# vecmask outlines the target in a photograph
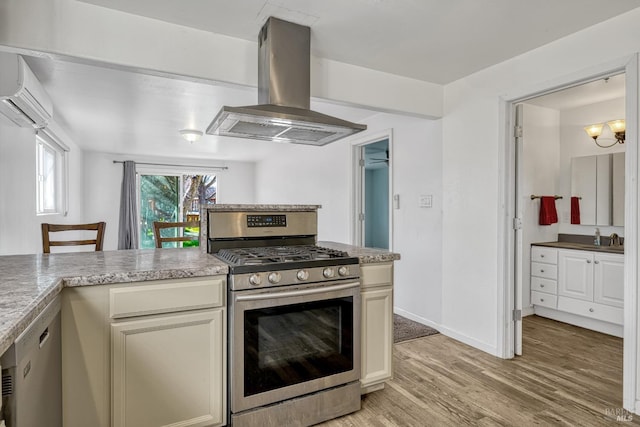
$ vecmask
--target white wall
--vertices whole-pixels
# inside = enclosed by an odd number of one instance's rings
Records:
[[[107,223],[105,233],[104,250],[117,250],[120,201],[123,165],[119,163],[113,163],[114,160],[133,160],[139,162],[201,166],[228,166],[229,170],[216,172],[218,179],[218,203],[255,203],[255,189],[254,162],[239,162],[208,160],[181,159],[177,156],[171,159],[154,157],[124,156],[98,152],[86,152],[84,157],[86,173],[83,178],[85,183],[84,199],[85,217],[88,222],[103,221]]]
[[[567,76],[630,55],[640,50],[640,9],[629,12],[454,82],[445,87],[445,103],[443,123],[443,180],[444,204],[443,227],[443,280],[442,321],[448,334],[493,354],[502,354],[502,348],[498,348],[498,330],[503,329],[502,320],[497,318],[499,289],[503,287],[498,269],[506,255],[501,252],[498,242],[503,231],[497,228],[503,221],[504,200],[500,199],[502,157],[506,156],[500,145],[505,131],[499,127],[502,117],[500,97],[523,96],[551,86]]]
[[[559,224],[545,225],[539,225],[539,219],[540,199],[531,200],[530,195],[547,195],[565,194],[558,191],[560,170],[560,112],[556,110],[527,104],[523,104],[522,170],[522,188],[521,203],[523,210],[521,216],[523,224],[522,241],[522,305],[525,309],[531,306],[530,297],[530,261],[531,243],[553,241],[557,240]],[[556,208],[560,219],[559,203],[557,199]]]
[[[0,255],[27,254],[42,253],[42,244],[40,224],[44,222],[55,223],[73,223],[82,222],[83,214],[82,205],[83,179],[83,153],[55,124],[51,125],[60,139],[69,146],[69,211],[67,216],[59,215],[36,215],[36,139],[34,130],[15,126],[2,117],[0,121]]]
[[[441,123],[437,121],[380,113],[364,121],[369,127],[367,133],[357,135],[357,142],[384,130],[393,129],[392,174],[394,193],[400,196],[400,209],[393,211],[393,251],[401,254],[402,259],[395,264],[395,311],[423,323],[438,326],[440,322],[441,290],[442,194],[441,185]],[[353,197],[352,145],[348,139],[320,147],[285,144],[268,158],[258,163],[256,170],[256,194],[258,203],[298,203],[321,204],[319,212],[319,239],[351,243],[353,227],[352,221]],[[434,207],[430,209],[418,208],[420,194],[433,195]]]
[[[589,124],[600,123],[625,117],[625,98],[619,98],[612,100],[597,103],[582,107],[562,111],[560,115],[561,127],[560,169],[564,172],[560,175],[560,194],[571,194],[571,158],[576,157],[625,152],[625,145],[617,144],[613,147],[604,149],[599,147],[588,137],[583,128]],[[573,225],[568,221],[561,221],[559,232],[569,234],[594,235],[596,225]],[[624,227],[604,226],[599,226],[600,231],[603,236],[615,233],[624,237]],[[566,196],[558,205],[561,216],[565,219],[570,212],[570,199]],[[609,132],[607,136],[608,128],[606,124],[602,137],[613,137]],[[611,142],[602,141],[606,145]]]

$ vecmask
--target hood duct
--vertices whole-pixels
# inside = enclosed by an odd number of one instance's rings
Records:
[[[310,110],[310,28],[278,19],[270,17],[260,31],[259,40],[258,83],[258,105],[238,107],[224,106],[207,128],[206,134],[314,145],[321,146],[361,131],[366,130],[366,125],[357,124]]]

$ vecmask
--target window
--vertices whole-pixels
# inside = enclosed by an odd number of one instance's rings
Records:
[[[40,134],[36,136],[37,145],[36,162],[36,175],[37,214],[41,215],[48,214],[62,214],[66,215],[66,202],[67,198],[66,187],[67,159],[66,155],[68,148],[62,144],[55,141],[51,136],[44,134]]]
[[[215,203],[217,192],[217,180],[215,175],[183,174],[162,174],[139,173],[140,248],[154,248],[155,244],[153,232],[153,225],[154,221],[173,222],[199,220],[200,205]],[[165,244],[164,247],[190,246],[197,246],[199,242],[177,242]],[[199,228],[183,230],[185,234],[191,233],[196,237],[199,232]],[[179,230],[167,229],[162,233],[175,233]]]

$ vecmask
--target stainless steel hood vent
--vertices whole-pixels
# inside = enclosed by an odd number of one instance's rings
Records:
[[[321,146],[366,129],[366,125],[357,124],[310,110],[310,28],[278,19],[270,17],[261,30],[259,37],[258,86],[258,105],[239,107],[224,106],[208,127],[205,133],[210,134],[263,140],[289,142]]]

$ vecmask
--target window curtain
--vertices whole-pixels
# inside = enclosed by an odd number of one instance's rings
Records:
[[[138,217],[136,198],[136,173],[135,162],[131,161],[123,161],[123,175],[120,206],[118,243],[118,249],[139,249],[139,240]]]

